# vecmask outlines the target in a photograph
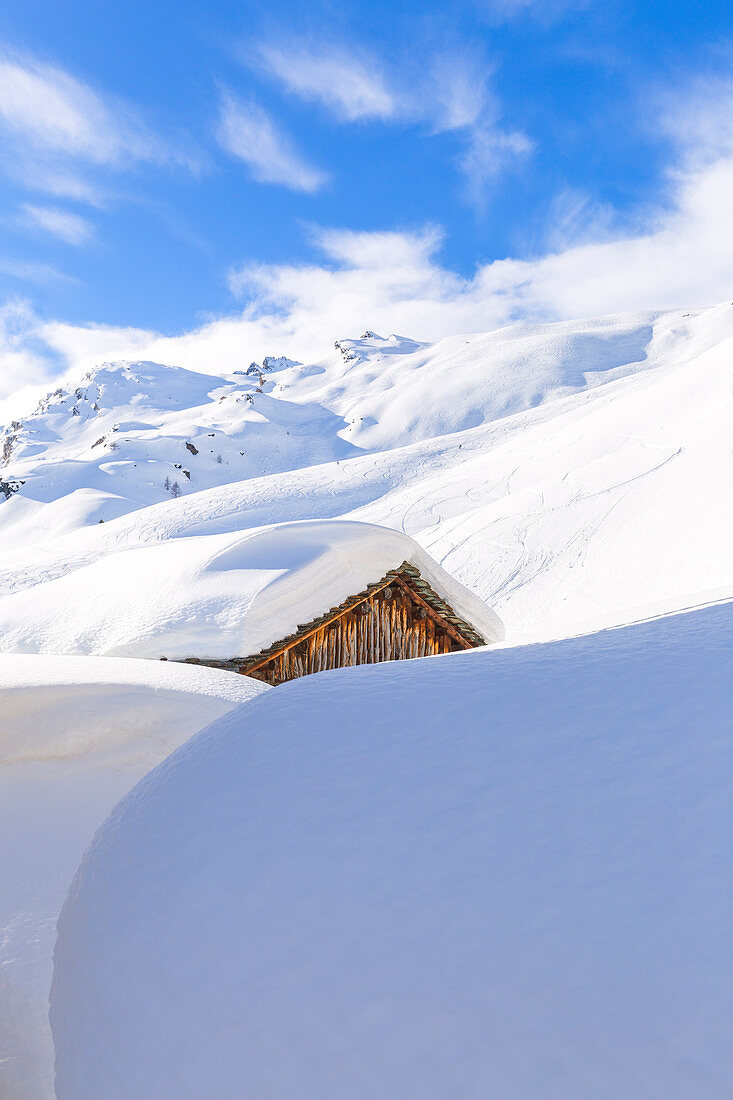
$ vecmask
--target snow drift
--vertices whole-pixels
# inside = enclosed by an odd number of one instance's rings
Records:
[[[208,669],[146,661],[97,658],[5,655],[0,657],[0,1094],[4,1100],[52,1100],[53,1052],[47,1013],[56,920],[73,874],[95,831],[118,800],[143,774],[199,729],[242,702],[262,692],[265,686],[243,677]]]
[[[674,1098],[714,1098],[733,1089],[733,934],[731,930],[733,814],[729,777],[733,768],[733,603],[562,642],[323,673],[288,684],[220,719],[149,774],[114,811],[82,863],[60,919],[52,1002],[59,1100],[230,1098],[419,1097]]]

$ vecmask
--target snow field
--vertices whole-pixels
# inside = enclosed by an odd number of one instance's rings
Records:
[[[555,1098],[714,1098],[733,1089],[731,928],[733,829],[729,776],[733,767],[733,604],[567,641],[326,673],[286,685],[215,722],[142,780],[110,816],[81,865],[60,919],[52,1002],[59,1100],[104,1100],[257,1096],[265,1100],[379,1096]]]

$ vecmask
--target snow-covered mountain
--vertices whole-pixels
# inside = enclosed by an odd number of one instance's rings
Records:
[[[52,1056],[46,1015],[55,924],[72,869],[113,803],[154,761],[255,686],[241,677],[190,666],[128,659],[159,653],[151,626],[185,652],[195,631],[235,648],[252,598],[252,566],[288,593],[300,575],[283,526],[302,520],[356,520],[393,529],[383,543],[416,543],[504,619],[504,647],[318,676],[276,689],[189,745],[113,814],[118,823],[152,811],[111,861],[92,853],[67,910],[54,1001],[60,1096],[156,1094],[179,1073],[197,1096],[243,1052],[255,1051],[244,1076],[277,1083],[281,1071],[320,1096],[335,1065],[340,1095],[370,1080],[381,1095],[405,1072],[403,1091],[437,1095],[536,1092],[551,1080],[558,1095],[712,1096],[731,1083],[727,898],[720,894],[720,837],[727,838],[733,530],[733,306],[676,312],[507,329],[428,344],[371,334],[338,343],[323,361],[212,365],[210,375],[152,363],[109,363],[61,387],[0,434],[0,653],[0,665],[0,749],[5,757],[0,865],[6,896],[0,924],[0,1092],[14,1100],[51,1100]],[[419,1005],[440,1006],[406,1045],[403,989],[416,943],[431,983]],[[290,1063],[272,1041],[293,1005],[305,1040]],[[141,989],[147,981],[154,1057],[135,1061]],[[221,1020],[201,1005],[228,1005],[231,990],[239,1040],[220,1057]],[[276,962],[259,987],[241,947],[254,942]],[[352,883],[356,900],[322,951],[312,951]],[[271,1029],[263,1012],[274,972],[287,994]],[[100,1003],[115,1021],[103,1049],[98,1043]],[[170,773],[183,778],[187,797],[169,805]],[[356,1018],[338,1006],[349,973]],[[376,959],[386,979],[371,985],[375,967],[353,968],[363,958]],[[301,913],[302,952],[292,934],[292,912]],[[258,879],[257,859],[270,843],[273,856]],[[267,893],[279,866],[288,889]],[[485,990],[496,989],[496,1010],[486,1013]],[[454,967],[434,967],[436,945]],[[57,651],[118,657],[45,656]],[[388,954],[396,931],[398,966]]]
[[[367,332],[360,340],[337,340],[332,354],[320,363],[306,365],[271,356],[240,371],[205,374],[154,363],[107,363],[49,394],[28,415],[0,429],[0,476],[7,495],[17,490],[28,499],[49,503],[79,492],[87,498],[87,510],[75,505],[73,523],[107,519],[167,498],[176,495],[370,452],[388,450],[489,424],[499,418],[645,370],[681,363],[732,334],[733,324],[726,309],[692,314],[647,314],[541,326],[518,325],[487,334],[451,337],[432,345]]]
[[[733,585],[730,562],[733,544],[730,428],[732,408],[733,307],[726,305],[692,314],[673,312],[538,326],[521,325],[479,336],[453,337],[432,345],[366,333],[360,340],[340,341],[324,362],[308,365],[272,358],[242,374],[205,375],[150,363],[102,366],[72,388],[61,389],[5,433],[4,483],[19,490],[0,502],[0,647],[15,648],[8,626],[19,618],[18,595],[44,583],[36,601],[52,617],[57,591],[61,613],[66,588],[51,585],[105,557],[110,578],[137,567],[127,550],[181,537],[198,538],[300,519],[347,517],[389,526],[408,534],[502,615],[510,638],[556,635],[706,601]],[[41,629],[35,644],[41,651],[54,645]],[[88,652],[107,652],[98,639],[81,647]],[[79,573],[77,589],[93,588]]]
[[[105,520],[171,496],[337,458],[354,450],[336,434],[343,426],[336,415],[321,406],[272,395],[281,388],[275,372],[293,373],[289,360],[267,360],[264,366],[254,365],[240,375],[218,379],[179,368],[151,363],[107,363],[86,374],[74,387],[60,387],[40,402],[30,415],[5,427],[2,439],[2,476],[6,497],[19,491],[25,498],[46,503],[70,497],[72,524]]]

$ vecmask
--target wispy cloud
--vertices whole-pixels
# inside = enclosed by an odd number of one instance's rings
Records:
[[[453,131],[463,137],[464,151],[457,157],[457,165],[464,177],[466,195],[475,206],[480,207],[485,203],[490,186],[502,173],[519,165],[534,152],[534,143],[523,131],[507,129],[503,121],[503,108],[492,86],[494,75],[493,67],[486,59],[469,48],[436,54],[426,73],[419,98],[420,108],[425,119],[436,133]]]
[[[609,241],[620,235],[618,231],[614,234],[614,227],[618,222],[618,215],[611,204],[600,200],[584,190],[566,187],[555,194],[550,202],[541,239],[546,252],[559,253],[581,244]],[[644,230],[642,216],[640,229]]]
[[[247,165],[253,178],[259,182],[279,184],[292,190],[310,193],[318,191],[328,180],[328,174],[308,163],[285,134],[279,131],[272,119],[258,104],[238,98],[226,91],[222,97],[216,135],[222,147]]]
[[[24,219],[27,224],[36,228],[71,245],[83,245],[92,239],[94,235],[94,228],[88,220],[75,213],[58,208],[24,204],[23,209]]]
[[[0,256],[0,273],[4,274],[23,281],[42,285],[59,282],[76,282],[73,278],[50,264],[39,262],[17,260],[7,257]]]
[[[211,362],[239,364],[243,346],[252,357],[282,353],[306,361],[321,358],[336,339],[371,328],[429,340],[460,332],[485,331],[519,320],[542,321],[671,307],[691,308],[726,300],[733,285],[733,214],[729,203],[733,187],[733,153],[732,149],[716,161],[674,174],[675,190],[668,203],[648,213],[646,224],[629,233],[611,235],[605,211],[599,239],[593,240],[592,218],[581,214],[583,243],[557,240],[556,249],[532,259],[504,259],[479,266],[470,278],[451,270],[440,262],[441,232],[433,226],[421,231],[368,233],[345,230],[321,230],[313,236],[321,258],[309,264],[277,265],[247,264],[230,273],[230,287],[247,302],[241,313],[211,322],[195,332],[170,339],[139,331],[45,325],[42,336],[77,369],[104,359],[136,357],[176,363],[207,372]],[[560,238],[573,235],[564,214]]]
[[[470,129],[481,124],[495,123],[500,111],[498,102],[490,87],[493,68],[469,50],[438,53],[426,68],[415,103],[415,108],[438,132],[443,131]]]
[[[488,85],[494,70],[468,49],[434,53],[418,59],[412,57],[390,64],[361,48],[325,41],[306,45],[286,39],[259,45],[254,54],[244,55],[259,64],[289,92],[311,102],[319,102],[342,121],[379,120],[387,122],[425,122],[435,132],[472,127],[485,115],[488,105],[494,114],[497,107]]]
[[[282,83],[287,90],[309,101],[322,102],[344,121],[355,121],[363,119],[389,119],[399,112],[400,106],[394,95],[387,87],[383,76],[373,58],[361,57],[357,52],[340,47],[325,51],[312,49],[299,44],[263,44],[256,54],[268,71]]]
[[[469,196],[474,203],[480,205],[485,197],[487,185],[510,166],[515,165],[533,152],[534,144],[523,132],[506,132],[498,128],[478,127],[472,131],[466,152],[461,159],[461,164],[465,177]]]
[[[465,135],[466,153],[457,159],[458,168],[465,173],[472,202],[482,198],[486,187],[502,170],[526,157],[534,145],[522,132],[506,130],[501,123],[502,109],[492,87],[493,67],[471,47],[433,52],[430,56],[389,64],[362,49],[326,42],[305,45],[286,39],[260,45],[253,56],[287,91],[309,102],[319,102],[342,122],[375,121],[391,124],[422,124],[431,135],[453,131]]]
[[[0,54],[0,137],[2,141],[0,163],[5,170],[30,188],[92,202],[98,197],[99,184],[89,176],[95,170],[122,170],[141,162],[193,164],[193,159],[154,133],[131,106],[119,99],[102,95],[64,70],[31,57],[3,50]]]
[[[574,11],[593,7],[597,0],[475,0],[476,9],[493,22],[504,22],[522,16],[527,16],[543,24],[548,24],[563,18]]]
[[[111,110],[94,91],[62,70],[27,58],[22,60],[6,56],[0,59],[0,123],[7,136],[45,153],[50,152],[100,163],[118,164],[124,159],[150,159],[156,157],[155,144],[142,125],[127,112],[125,116]]]

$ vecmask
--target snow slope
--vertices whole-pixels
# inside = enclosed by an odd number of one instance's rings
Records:
[[[53,1048],[47,1014],[56,919],[75,869],[94,832],[120,797],[149,769],[204,725],[261,692],[264,685],[241,677],[208,669],[145,661],[98,658],[4,655],[0,659],[0,1091],[3,1100],[49,1100],[53,1095]]]
[[[133,548],[199,538],[201,559],[214,557],[205,542],[212,536],[237,535],[256,527],[295,520],[344,518],[379,524],[405,533],[503,618],[509,640],[556,636],[639,618],[654,610],[699,604],[733,588],[733,464],[729,433],[733,415],[733,307],[722,306],[690,316],[678,313],[503,330],[475,341],[483,350],[460,367],[471,346],[447,340],[431,349],[396,343],[389,356],[375,337],[352,343],[355,356],[317,374],[297,366],[285,367],[271,378],[303,372],[298,386],[323,388],[305,394],[310,402],[331,400],[340,424],[355,394],[368,403],[383,438],[404,440],[450,426],[437,412],[453,409],[465,429],[382,450],[218,486],[145,507],[103,525],[83,526],[69,496],[41,506],[19,493],[0,506],[6,549],[0,552],[0,650],[28,644],[16,630],[19,592],[52,614],[69,588],[47,582],[76,575],[81,590],[85,570],[115,554],[114,574],[123,589],[133,590],[138,573]],[[98,625],[95,602],[81,597],[77,615],[89,614],[83,634],[93,634]],[[408,415],[398,396],[405,390],[418,425],[398,433],[397,420]],[[469,412],[481,392],[486,422],[469,429]],[[375,442],[375,424],[352,432],[357,443]],[[445,406],[437,378],[461,388]],[[76,528],[63,534],[59,508],[73,511]],[[187,560],[183,550],[171,549],[171,559]]]
[[[337,1097],[508,1098],[710,1100],[733,1093],[733,932],[731,927],[733,842],[733,699],[733,602],[566,641],[325,673],[285,685],[220,719],[148,775],[114,811],[85,857],[61,916],[52,999],[58,1100],[152,1100],[162,1096],[318,1100]]]
[[[731,334],[731,316],[724,310],[714,320],[708,311],[629,314],[597,319],[537,325],[522,323],[487,333],[450,336],[431,346],[393,335],[385,339],[369,331],[360,340],[341,340],[335,345],[341,359],[324,362],[321,373],[309,371],[304,379],[284,376],[282,385],[299,396],[333,409],[347,424],[342,437],[362,448],[379,451],[471,428],[637,372],[675,363]]]

